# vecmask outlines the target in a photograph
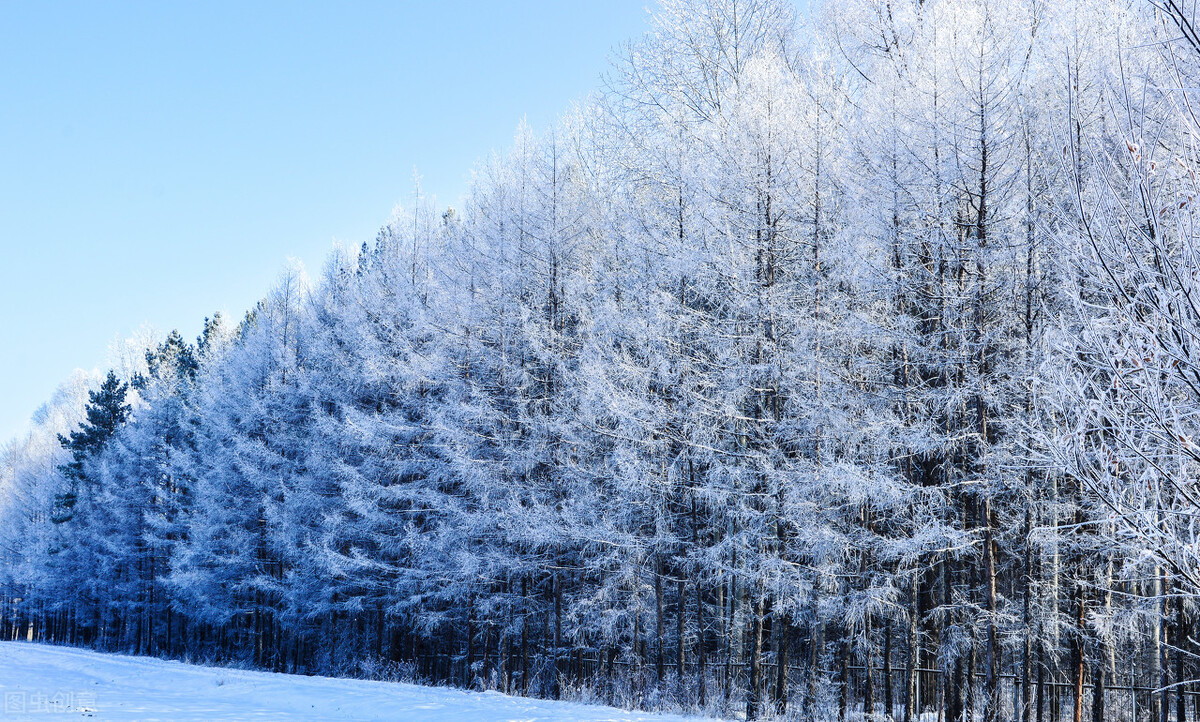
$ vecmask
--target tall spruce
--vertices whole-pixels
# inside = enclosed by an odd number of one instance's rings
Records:
[[[131,407],[125,402],[129,386],[110,370],[99,389],[89,393],[89,400],[85,410],[86,419],[67,436],[59,435],[58,439],[63,448],[71,452],[71,460],[60,467],[60,471],[70,482],[69,490],[60,495],[55,504],[54,520],[61,524],[73,518],[75,506],[82,488],[88,484],[89,473],[86,467],[87,462],[98,455],[129,417]]]

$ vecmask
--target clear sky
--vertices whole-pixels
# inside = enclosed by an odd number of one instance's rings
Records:
[[[411,203],[414,167],[422,174],[424,190],[450,206],[465,192],[469,170],[478,158],[507,145],[523,115],[539,130],[595,86],[612,48],[645,30],[647,0],[543,0],[303,3],[244,0],[237,2],[0,2],[0,389],[0,444],[21,432],[29,416],[75,368],[104,368],[110,343],[148,324],[162,332],[178,327],[189,339],[198,333],[203,318],[219,309],[237,317],[266,291],[290,257],[299,259],[315,275],[334,240],[356,244],[373,237],[396,203]]]

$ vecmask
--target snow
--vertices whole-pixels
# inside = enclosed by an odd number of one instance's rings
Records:
[[[212,721],[219,720],[400,720],[414,722],[682,722],[690,718],[625,711],[608,707],[532,699],[398,683],[292,675],[199,666],[151,658],[103,654],[79,649],[20,642],[0,642],[0,693],[4,706],[0,720],[52,719]]]

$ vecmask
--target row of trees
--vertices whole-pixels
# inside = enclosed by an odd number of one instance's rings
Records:
[[[336,250],[316,283],[294,269],[238,324],[214,316],[194,344],[174,333],[105,379],[74,378],[36,417],[33,432],[6,448],[0,468],[0,618],[7,636],[302,672],[397,676],[519,693],[758,717],[1031,720],[1187,720],[1197,674],[1200,491],[1196,487],[1200,304],[1194,221],[1197,120],[1190,104],[1200,46],[1187,6],[1110,0],[850,0],[825,7],[811,27],[783,0],[662,0],[648,34],[620,51],[602,90],[541,137],[522,126],[510,151],[482,163],[462,213],[419,203],[357,251]]]

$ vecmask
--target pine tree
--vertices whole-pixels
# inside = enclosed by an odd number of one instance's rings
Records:
[[[59,443],[71,453],[71,460],[60,468],[61,472],[70,482],[70,488],[56,500],[54,519],[57,523],[64,523],[72,519],[80,490],[88,481],[87,461],[98,455],[129,417],[131,407],[125,403],[129,386],[117,378],[115,372],[110,371],[98,390],[89,393],[89,402],[86,408],[86,420],[66,437],[59,435]]]

